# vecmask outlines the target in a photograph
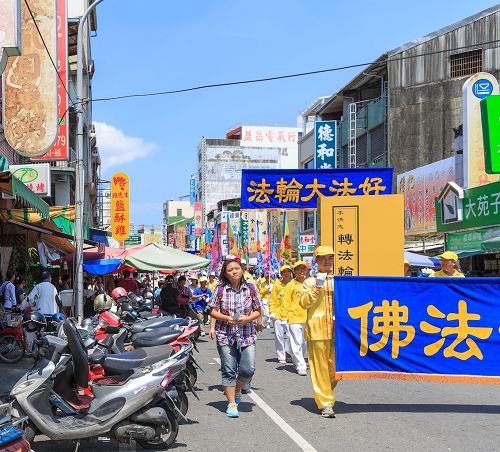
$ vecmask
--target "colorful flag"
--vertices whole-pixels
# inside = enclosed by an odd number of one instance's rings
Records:
[[[205,257],[206,256],[205,245],[205,238],[203,234],[196,240],[199,240],[199,254],[201,257]]]
[[[212,238],[210,232],[207,225],[205,225],[204,238],[204,244],[205,248],[204,253],[205,251],[205,256],[207,259],[211,259],[211,242]]]
[[[263,259],[261,245],[260,241],[260,237],[259,222],[257,218],[256,225],[256,239],[257,257],[256,274],[260,274],[263,269],[262,264],[263,266]]]
[[[297,235],[297,260],[302,260],[301,254],[300,251],[300,225],[298,226]]]
[[[214,272],[217,270],[218,266],[221,261],[221,255],[220,242],[219,231],[217,221],[215,224],[214,233],[212,241],[211,252],[212,256],[211,257],[210,272]]]
[[[290,263],[292,255],[291,249],[291,245],[289,228],[286,211],[284,214],[284,229],[281,250],[281,263]]]
[[[235,255],[239,255],[238,250],[238,245],[234,235],[233,229],[230,223],[228,221],[228,234],[229,250],[229,254]]]

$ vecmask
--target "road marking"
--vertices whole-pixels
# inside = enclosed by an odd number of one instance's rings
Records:
[[[271,407],[259,396],[256,394],[255,390],[251,390],[253,391],[247,395],[270,417],[273,422],[285,432],[299,447],[302,451],[307,452],[317,452],[317,450],[309,443],[297,432]],[[215,361],[220,365],[220,358],[214,358]]]

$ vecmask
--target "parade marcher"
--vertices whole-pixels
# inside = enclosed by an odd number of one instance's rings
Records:
[[[208,288],[211,290],[212,294],[215,290],[215,289],[219,283],[218,278],[217,280],[215,272],[211,272],[209,275],[209,279]]]
[[[282,309],[288,323],[288,337],[293,363],[297,371],[298,375],[306,376],[307,365],[304,358],[307,350],[304,338],[304,330],[307,317],[307,311],[299,305],[302,293],[302,287],[306,277],[307,271],[306,263],[302,261],[296,261],[293,265],[294,278],[286,285],[285,289]]]
[[[0,287],[0,296],[3,301],[3,308],[5,312],[5,316],[4,321],[10,324],[12,310],[16,308],[17,304],[16,289],[14,282],[16,278],[16,272],[10,271],[6,271],[6,279]]]
[[[262,303],[262,316],[263,324],[266,329],[271,327],[270,323],[269,302],[272,286],[271,278],[269,273],[260,280],[258,285],[259,293]]]
[[[318,270],[316,277],[311,277],[305,280],[302,289],[300,304],[307,312],[307,320],[305,330],[305,337],[307,341],[308,358],[315,401],[323,417],[335,417],[334,409],[335,399],[333,391],[336,385],[335,374],[334,339],[333,276],[332,270],[334,261],[334,253],[331,246],[318,246],[314,252]]]
[[[406,259],[404,259],[404,276],[411,276],[410,271],[410,264],[408,260]]]
[[[128,293],[138,293],[139,291],[139,286],[136,279],[134,279],[131,275],[130,271],[126,269],[126,270],[123,271],[123,279],[118,283],[117,287],[121,287],[125,289]]]
[[[241,389],[252,379],[255,369],[255,354],[256,330],[253,322],[261,315],[261,302],[256,288],[247,282],[243,276],[243,268],[239,260],[235,258],[226,260],[221,270],[221,283],[216,289],[209,304],[211,317],[216,320],[214,328],[210,330],[210,339],[217,338],[217,347],[221,361],[222,383],[228,403],[226,413],[228,417],[239,417],[238,404],[241,399]]]
[[[208,283],[208,279],[204,276],[202,276],[199,281],[201,287],[197,287],[193,293],[194,309],[199,319],[202,320],[201,331],[201,336],[205,336],[204,327],[208,319],[208,314],[206,308],[209,301],[212,296],[211,290],[207,287]]]
[[[464,277],[464,274],[457,270],[456,266],[458,262],[458,256],[455,252],[447,251],[438,256],[440,260],[441,270],[436,271],[429,275],[431,277]]]
[[[256,288],[257,286],[257,284],[253,276],[248,272],[247,267],[247,262],[245,259],[241,259],[241,263],[243,270],[243,275],[247,282],[249,281],[249,282],[253,283]]]
[[[52,283],[51,273],[45,270],[42,274],[42,281],[34,287],[28,296],[29,302],[33,309],[38,311],[45,316],[49,317],[58,312],[62,312],[62,303],[56,288]]]
[[[279,364],[285,364],[287,359],[286,354],[291,355],[291,351],[288,343],[286,339],[287,329],[287,322],[285,313],[283,311],[283,300],[286,286],[291,279],[292,271],[291,267],[288,265],[283,265],[280,269],[281,279],[274,283],[271,292],[269,306],[270,318],[274,320],[275,340],[275,345]]]

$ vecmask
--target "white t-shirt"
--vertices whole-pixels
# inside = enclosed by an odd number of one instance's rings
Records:
[[[58,312],[58,307],[55,298],[58,293],[56,288],[51,282],[47,281],[43,281],[35,286],[31,292],[28,296],[29,301],[33,304],[34,302],[38,311],[43,314],[48,314],[52,315]]]

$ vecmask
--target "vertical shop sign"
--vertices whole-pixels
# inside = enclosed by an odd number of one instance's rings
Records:
[[[59,75],[57,88],[58,94],[58,119],[59,131],[55,143],[47,153],[39,157],[33,157],[32,160],[68,160],[69,156],[68,131],[68,121],[69,117],[68,110],[68,97],[67,93],[68,81],[68,56],[67,51],[68,47],[67,8],[67,0],[57,0],[57,52],[58,62],[57,66]]]
[[[111,219],[112,235],[115,240],[120,241],[126,240],[130,232],[130,228],[129,179],[127,174],[120,172],[114,174],[111,179]]]
[[[202,233],[203,228],[202,207],[202,203],[200,202],[195,202],[194,205],[194,229],[195,227],[194,233],[195,237],[200,237]]]
[[[320,169],[331,169],[336,167],[336,155],[335,151],[336,147],[336,121],[315,121],[315,168]]]
[[[342,207],[333,207],[335,250],[335,255],[334,274],[341,276],[355,276],[359,275],[359,206],[344,206]]]
[[[7,142],[19,154],[26,157],[35,157],[45,154],[55,142],[58,134],[58,107],[57,84],[58,78],[51,61],[57,61],[57,25],[56,0],[37,0],[35,13],[36,27],[25,2],[21,2],[21,18],[22,54],[8,59],[3,76],[4,93],[3,106],[4,131]],[[47,46],[48,53],[43,43]]]
[[[0,0],[0,11],[2,12],[0,16],[0,75],[3,73],[9,56],[16,56],[20,55],[21,45],[21,29],[20,6],[20,0]]]

